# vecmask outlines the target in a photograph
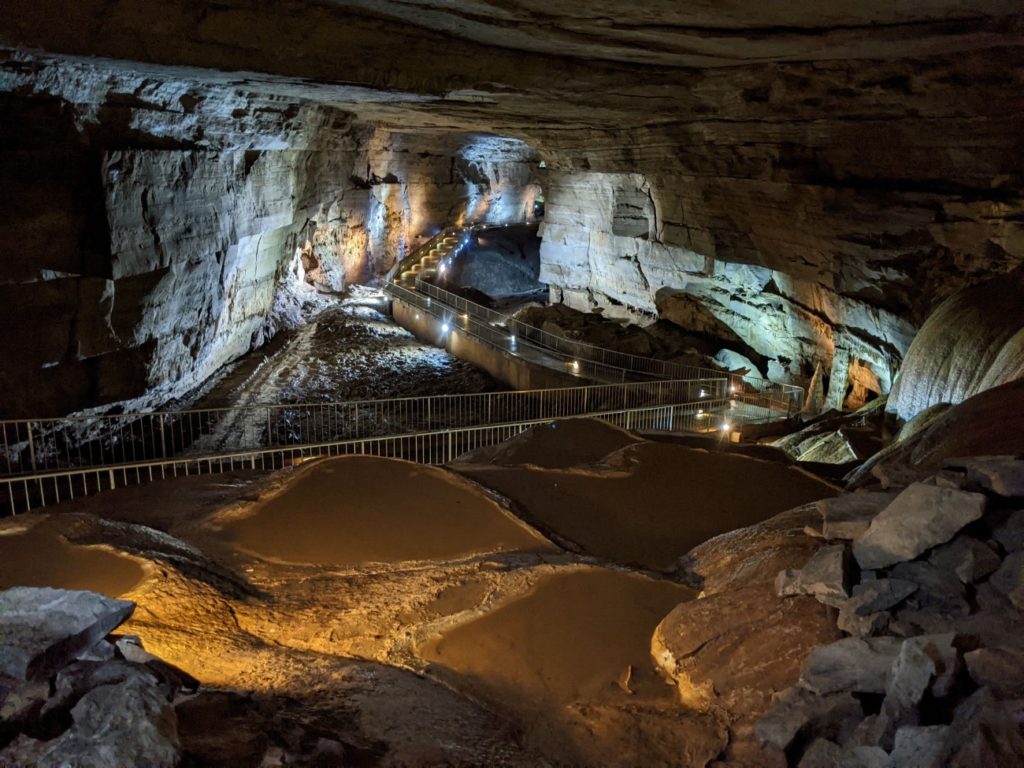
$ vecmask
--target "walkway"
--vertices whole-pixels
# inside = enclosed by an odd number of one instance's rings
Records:
[[[352,454],[396,457],[428,464],[445,464],[466,451],[501,442],[529,428],[566,418],[598,418],[629,430],[733,434],[751,423],[783,419],[798,410],[803,397],[800,388],[709,370],[631,356],[558,337],[450,293],[425,281],[437,273],[461,243],[461,235],[448,231],[399,265],[398,279],[385,288],[393,297],[435,317],[451,333],[466,334],[507,354],[563,371],[580,380],[580,386],[492,393],[444,395],[324,403],[244,405],[239,407],[0,422],[0,515],[16,513],[103,490],[167,477],[242,469],[271,470],[313,457]],[[221,439],[230,434],[230,449]]]

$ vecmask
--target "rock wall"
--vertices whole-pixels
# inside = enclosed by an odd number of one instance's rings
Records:
[[[1024,377],[1024,271],[1019,269],[1008,275],[994,278],[959,292],[942,303],[923,325],[910,347],[886,407],[905,421],[925,410],[940,403],[958,404],[981,392]]]
[[[0,345],[0,417],[56,415],[119,401],[127,407],[147,407],[183,395],[231,360],[265,341],[281,321],[268,322],[280,284],[298,273],[317,290],[337,292],[349,283],[373,281],[414,245],[450,221],[470,216],[508,220],[527,204],[532,151],[520,142],[504,142],[505,153],[484,163],[472,150],[481,137],[462,134],[403,134],[359,123],[346,113],[298,102],[184,82],[176,84],[88,69],[58,68],[49,80],[6,75],[0,82],[2,100],[0,174],[5,180],[0,217],[0,322],[8,331]],[[302,270],[287,269],[298,258]]]
[[[905,318],[841,291],[835,274],[825,268],[798,270],[786,259],[765,259],[755,252],[744,257],[716,249],[712,239],[701,240],[688,229],[683,195],[689,186],[686,178],[586,172],[568,173],[551,172],[545,181],[546,217],[542,227],[541,280],[551,284],[552,298],[584,311],[601,311],[605,316],[647,323],[679,315],[671,308],[673,294],[683,294],[727,326],[762,359],[760,374],[777,380],[805,383],[819,362],[830,373],[829,402],[841,408],[855,382],[867,380],[878,394],[887,392],[915,331]]]

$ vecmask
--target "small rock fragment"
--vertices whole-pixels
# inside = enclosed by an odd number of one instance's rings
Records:
[[[897,494],[889,492],[858,492],[821,500],[816,503],[816,507],[822,515],[822,536],[827,539],[843,539],[854,540],[865,532],[876,515],[895,499]]]
[[[903,561],[912,560],[931,548],[948,541],[966,525],[982,516],[986,503],[986,496],[915,482],[897,496],[871,523],[868,529],[854,544],[853,554],[862,568],[869,569],[887,567]]]

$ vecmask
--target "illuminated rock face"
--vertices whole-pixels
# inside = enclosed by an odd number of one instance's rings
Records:
[[[654,0],[593,10],[565,0],[515,5],[370,2],[257,5],[231,0],[211,6],[172,0],[161,7],[159,25],[144,0],[81,0],[62,9],[66,24],[53,24],[53,5],[12,0],[1,36],[0,91],[33,103],[4,117],[52,107],[74,124],[57,140],[4,175],[29,178],[12,196],[11,216],[40,225],[5,227],[5,252],[50,252],[46,265],[32,258],[5,259],[3,282],[38,280],[42,268],[81,277],[31,289],[54,330],[29,370],[75,405],[117,399],[235,354],[267,308],[244,300],[225,314],[214,303],[230,304],[231,246],[242,275],[261,270],[255,250],[281,244],[283,264],[309,241],[310,276],[329,288],[378,270],[430,227],[464,216],[514,219],[534,193],[524,143],[547,165],[541,179],[548,207],[542,268],[557,297],[576,307],[644,321],[655,317],[659,290],[688,290],[762,358],[765,374],[800,382],[821,363],[831,406],[852,405],[890,388],[915,330],[941,301],[961,288],[1016,268],[1023,260],[1024,155],[1020,152],[1024,91],[1019,2],[982,0],[969,8],[944,0],[824,4],[678,3]],[[202,208],[214,221],[196,226],[218,242],[202,253],[161,240],[166,259],[226,277],[195,316],[153,337],[144,321],[83,357],[75,341],[85,327],[119,327],[81,309],[111,301],[110,230],[96,201],[118,190],[99,174],[113,152],[183,152],[182,173],[129,179],[130,206],[142,211],[141,188],[152,182],[154,195],[214,172],[227,177]],[[145,297],[157,258],[138,274],[120,264]],[[247,164],[277,187],[246,191]],[[76,194],[66,194],[58,167],[77,173]],[[175,348],[194,361],[153,365]],[[324,269],[324,256],[340,249],[343,265]],[[186,327],[206,342],[172,341]],[[184,226],[158,220],[149,230],[183,231]],[[195,283],[179,277],[171,292],[191,292]],[[223,251],[223,271],[209,256]]]
[[[926,409],[940,403],[959,403],[981,392],[1024,377],[1024,303],[1021,298],[1024,287],[1024,268],[1013,273],[989,280],[960,292],[943,302],[924,324],[911,346],[887,407],[903,419],[909,419]]]
[[[144,407],[182,394],[240,355],[266,341],[281,322],[270,320],[278,287],[291,268],[320,290],[341,291],[348,283],[373,281],[441,224],[469,216],[500,221],[517,220],[531,205],[529,147],[507,139],[484,158],[472,135],[405,135],[360,124],[346,113],[186,83],[150,86],[144,78],[90,71],[60,71],[64,79],[41,84],[56,91],[35,99],[7,96],[1,133],[9,148],[0,159],[8,195],[2,216],[3,250],[11,255],[0,268],[0,320],[10,331],[1,343],[0,416],[57,415],[118,400]]]

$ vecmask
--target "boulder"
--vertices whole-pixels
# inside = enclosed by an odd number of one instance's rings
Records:
[[[929,556],[929,562],[941,570],[954,573],[965,585],[977,581],[994,572],[1000,565],[1000,559],[993,549],[986,544],[970,536],[960,535],[950,542],[935,549]]]
[[[934,768],[939,765],[944,743],[947,737],[948,726],[903,726],[896,731],[894,747],[890,755],[894,768]]]
[[[893,664],[881,712],[891,723],[916,725],[916,706],[923,696],[936,670],[935,664],[921,646],[908,638],[902,645],[899,654]]]
[[[897,494],[890,492],[861,491],[816,501],[816,506],[822,517],[822,536],[827,539],[842,539],[853,540],[858,538],[866,532],[872,520],[890,503],[896,498]]]
[[[130,616],[136,606],[132,602],[113,599],[88,591],[69,591],[46,588],[17,587],[0,592],[0,673],[22,680],[36,680],[45,679],[94,646]]]
[[[17,765],[134,766],[152,768],[173,768],[179,763],[179,745],[176,727],[176,716],[164,693],[144,675],[138,674],[116,685],[103,685],[86,693],[71,710],[73,725],[58,737],[45,741],[36,740],[22,734],[0,753],[0,765],[10,763]],[[74,756],[74,763],[68,763],[69,756]]]
[[[999,496],[1020,498],[1024,496],[1024,459],[1012,456],[987,456],[945,460],[944,466],[966,470],[966,480],[969,485],[983,489]]]
[[[776,592],[780,597],[804,594],[814,596],[823,604],[836,606],[842,604],[848,597],[846,567],[847,554],[845,545],[833,545],[820,548],[801,569],[789,569],[780,571],[775,581]]]
[[[784,690],[775,696],[771,706],[755,724],[754,731],[761,745],[770,745],[781,750],[786,749],[799,732],[807,736],[812,734],[845,742],[864,714],[859,703],[849,692],[820,695],[800,687],[794,687]]]
[[[1007,520],[993,531],[994,539],[1008,552],[1014,552],[1024,550],[1024,510],[1019,510],[1012,513]]]
[[[812,691],[823,694],[841,691],[851,691],[863,693],[885,693],[889,682],[890,670],[901,649],[901,639],[886,636],[874,638],[848,638],[814,648],[808,657],[800,677],[800,684]]]
[[[1005,559],[1000,567],[990,578],[991,585],[997,590],[1008,597],[1013,604],[1020,610],[1024,610],[1024,551],[1018,551],[1012,553]]]
[[[915,482],[895,498],[871,523],[868,529],[854,544],[854,555],[862,568],[870,569],[887,567],[903,561],[912,560],[931,548],[947,542],[966,525],[980,518],[985,511],[986,499],[982,494],[971,493]]]
[[[965,654],[964,659],[971,677],[979,686],[989,688],[997,698],[1011,698],[1024,696],[1024,651],[1005,647],[980,648]]]

